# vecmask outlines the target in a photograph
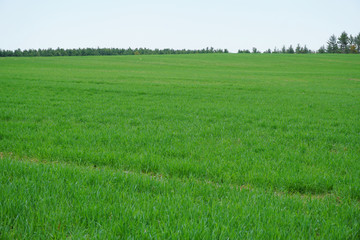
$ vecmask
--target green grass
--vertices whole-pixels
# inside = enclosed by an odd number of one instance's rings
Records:
[[[283,238],[358,239],[360,235],[360,57],[355,55],[286,55],[206,54],[194,55],[25,58],[0,58],[0,150],[2,154],[0,177],[0,238],[135,238],[215,239],[238,238]]]

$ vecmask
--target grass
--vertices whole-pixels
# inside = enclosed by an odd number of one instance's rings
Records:
[[[1,158],[0,215],[0,238],[161,238],[189,239],[282,238],[358,239],[360,230],[360,57],[355,55],[287,55],[206,54],[198,55],[25,58],[0,58],[0,144]]]

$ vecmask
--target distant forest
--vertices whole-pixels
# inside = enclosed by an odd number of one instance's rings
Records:
[[[58,48],[56,49],[48,48],[50,49],[35,49],[23,50],[19,49],[15,50],[4,50],[0,49],[0,57],[25,57],[48,56],[86,56],[109,55],[151,55],[174,54],[193,54],[216,53],[229,53],[228,49],[215,49],[212,47],[198,50],[186,50],[188,49],[176,50],[167,48],[165,49],[157,49],[137,48],[133,49],[129,48],[126,49],[122,48],[89,48],[67,49]],[[261,53],[276,54],[280,53],[285,54],[304,54],[317,53],[321,54],[326,53],[359,54],[360,52],[360,32],[357,36],[348,35],[344,30],[339,37],[332,35],[327,42],[326,48],[323,44],[317,51],[308,49],[306,45],[302,46],[299,44],[294,48],[291,44],[288,48],[284,46],[280,49],[276,48],[273,50],[269,49],[263,52],[254,47],[251,52],[249,49],[238,50],[238,53]]]
[[[339,37],[332,35],[327,42],[326,48],[323,44],[317,51],[308,49],[306,45],[303,47],[298,44],[294,50],[292,44],[287,48],[284,46],[280,49],[275,48],[272,52],[270,48],[262,53],[285,53],[292,54],[296,53],[296,54],[319,53],[338,53],[349,54],[349,53],[353,54],[360,53],[360,33],[354,37],[350,34],[349,36],[344,30]],[[250,53],[250,50],[239,50],[238,53]],[[260,53],[256,48],[252,48],[252,53]]]
[[[68,49],[64,49],[60,48],[54,49],[51,48],[47,49],[37,49],[22,50],[18,49],[13,51],[9,50],[0,50],[0,57],[19,57],[42,56],[87,56],[110,55],[153,55],[176,54],[189,54],[212,53],[229,53],[228,49],[219,49],[209,48],[198,50],[190,50],[182,49],[184,50],[164,49],[157,49],[137,48],[133,49],[129,48],[126,49],[122,48],[88,48]]]

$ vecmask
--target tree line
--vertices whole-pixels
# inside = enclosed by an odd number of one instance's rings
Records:
[[[0,50],[0,57],[25,57],[48,56],[88,56],[111,55],[151,55],[174,54],[190,54],[213,53],[226,53],[230,52],[226,49],[215,49],[212,47],[198,50],[187,50],[189,49],[176,50],[167,48],[165,49],[160,49],[136,48],[135,49],[129,48],[126,49],[122,48],[89,48],[67,49],[60,48],[54,49],[51,48],[47,49],[34,49],[24,50],[18,49],[13,51],[11,50]]]
[[[322,54],[323,53],[340,53],[347,54],[351,53],[355,54],[356,53],[360,53],[360,32],[358,35],[354,36],[343,31],[339,37],[333,34],[329,39],[326,46],[322,46],[316,51],[309,49],[306,45],[302,47],[299,43],[294,50],[291,44],[287,49],[284,45],[281,49],[275,47],[274,50],[269,49],[263,52],[262,53],[271,53],[275,54],[278,53],[299,54],[318,53]],[[261,53],[254,47],[251,51],[247,49],[242,50],[238,50],[238,53]]]
[[[238,53],[263,53],[278,54],[282,53],[283,54],[301,54],[316,53],[320,53],[310,49],[305,45],[306,46],[301,46],[299,43],[295,49],[294,49],[292,45],[290,45],[287,49],[284,45],[281,49],[279,49],[276,47],[275,46],[274,50],[268,49],[263,52],[259,51],[258,49],[254,47],[252,50],[252,51],[246,49],[242,50],[238,50]]]
[[[191,50],[187,49],[177,50],[168,48],[162,49],[134,48],[136,49],[128,48],[127,49],[121,48],[89,48],[67,49],[60,48],[54,49],[51,48],[47,49],[33,49],[23,50],[19,49],[15,50],[0,50],[0,57],[24,57],[47,56],[88,56],[111,55],[151,55],[174,54],[191,54],[214,53],[229,53],[228,49],[215,49],[212,47],[198,50]],[[345,54],[354,53],[360,53],[360,32],[357,36],[349,35],[344,30],[338,38],[334,34],[328,39],[326,47],[322,46],[316,51],[309,49],[306,45],[302,47],[299,43],[295,48],[291,45],[288,47],[283,46],[280,50],[276,46],[273,50],[269,49],[263,52],[254,47],[251,52],[249,49],[238,50],[238,53],[264,53],[279,54],[277,53],[288,54],[331,53],[341,53]]]

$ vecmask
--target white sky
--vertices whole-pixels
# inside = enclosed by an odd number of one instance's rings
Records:
[[[327,41],[331,34],[339,35],[344,30],[350,34],[357,35],[360,31],[360,0],[274,0],[270,1],[260,0],[223,0],[219,1],[205,0],[155,0],[151,1],[139,0],[103,0],[99,1],[85,0],[0,0],[0,49],[58,48],[101,47],[131,48],[142,47],[152,48],[197,49],[208,47],[227,48],[233,53],[240,49],[251,49],[255,47],[263,51],[268,48],[273,49],[276,45],[279,49],[284,45],[306,44],[309,48],[316,50]]]

